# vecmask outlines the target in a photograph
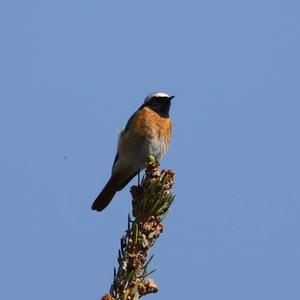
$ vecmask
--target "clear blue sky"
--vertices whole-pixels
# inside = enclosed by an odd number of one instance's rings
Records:
[[[2,1],[0,7],[1,48],[0,65],[0,198],[0,235],[1,239],[0,262],[0,299],[63,300],[97,299],[109,289],[119,246],[119,239],[125,228],[130,207],[128,187],[117,195],[110,207],[101,214],[92,213],[90,205],[108,178],[115,152],[118,133],[149,92],[160,90],[176,95],[171,113],[174,121],[173,139],[167,156],[161,163],[163,168],[173,168],[176,172],[176,201],[165,223],[165,231],[155,246],[152,267],[159,270],[153,275],[162,291],[146,299],[265,300],[300,300],[300,217],[300,116],[300,6],[299,1],[256,0],[252,1],[64,1],[29,1]]]

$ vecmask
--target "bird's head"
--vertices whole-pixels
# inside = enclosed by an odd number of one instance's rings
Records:
[[[165,117],[169,117],[169,112],[171,104],[171,100],[175,97],[174,96],[170,96],[166,93],[162,92],[155,92],[150,94],[145,98],[144,102],[143,107],[148,107],[153,110]]]

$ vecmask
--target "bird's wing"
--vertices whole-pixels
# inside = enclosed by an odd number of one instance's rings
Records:
[[[143,106],[141,106],[129,119],[127,122],[125,127],[124,130],[121,131],[119,135],[119,140],[121,139],[125,132],[127,132],[129,129],[131,122],[138,112]],[[113,171],[114,167],[118,160],[119,155],[117,151],[113,164],[112,169]]]

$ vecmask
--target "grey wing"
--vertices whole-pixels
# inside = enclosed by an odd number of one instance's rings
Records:
[[[124,130],[122,130],[119,136],[119,140],[120,140],[125,132],[129,130],[130,124],[132,120],[135,116],[137,113],[143,106],[141,106],[129,119],[127,122],[125,127]],[[119,157],[119,153],[117,151],[117,153],[114,160],[112,168],[112,172],[117,162]]]
[[[120,137],[127,131],[128,131],[130,124],[132,120],[136,115],[137,113],[140,109],[138,109],[129,119],[127,122],[127,123],[124,129],[121,133]]]
[[[114,167],[116,163],[118,160],[119,155],[118,152],[117,152],[114,160],[112,168],[112,173],[114,168]]]

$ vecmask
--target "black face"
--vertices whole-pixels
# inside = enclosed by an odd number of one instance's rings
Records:
[[[171,99],[174,97],[152,97],[147,103],[142,106],[144,107],[148,107],[152,109],[159,114],[164,117],[169,117],[169,112],[171,104]]]

